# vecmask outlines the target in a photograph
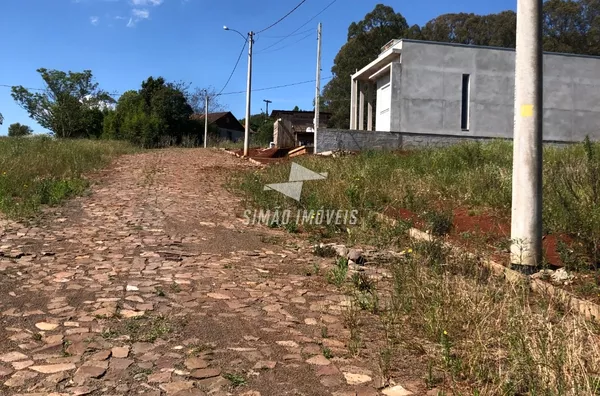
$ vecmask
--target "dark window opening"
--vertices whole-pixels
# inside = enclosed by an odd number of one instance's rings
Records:
[[[462,74],[462,96],[461,119],[461,130],[469,130],[470,106],[470,74]]]

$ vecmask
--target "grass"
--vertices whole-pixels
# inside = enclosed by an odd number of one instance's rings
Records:
[[[229,380],[232,387],[234,388],[239,387],[244,385],[248,382],[247,381],[245,377],[239,374],[233,373],[226,373],[222,376],[226,379]]]
[[[342,235],[350,242],[360,242],[380,245],[394,242],[394,233],[382,230],[381,223],[374,217],[374,213],[398,214],[399,210],[407,210],[421,218],[433,234],[442,235],[450,231],[452,223],[452,211],[458,207],[469,208],[471,213],[491,213],[510,219],[512,167],[512,143],[503,141],[494,141],[487,143],[467,143],[444,148],[423,149],[401,154],[380,151],[364,152],[357,155],[338,158],[300,157],[293,160],[316,172],[329,172],[327,181],[305,181],[300,203],[271,191],[262,191],[265,184],[283,182],[289,178],[290,164],[273,165],[263,170],[249,171],[236,180],[235,186],[245,198],[248,206],[264,209],[345,210],[358,210],[359,223],[355,226],[333,225],[328,226],[302,225],[302,231],[316,233],[323,239]],[[600,259],[600,144],[586,142],[565,147],[544,147],[544,232],[570,235],[577,243],[574,247],[577,254],[583,252],[588,258],[588,264],[595,265]],[[411,225],[407,223],[400,225],[398,231]]]
[[[399,214],[405,209],[418,216],[421,225],[439,238],[452,231],[454,209],[461,208],[474,216],[489,213],[510,219],[512,160],[512,143],[496,141],[486,144],[472,143],[443,148],[418,150],[410,153],[370,152],[338,158],[298,157],[295,161],[316,172],[329,172],[327,181],[305,181],[300,203],[273,192],[263,191],[264,184],[288,181],[290,164],[280,164],[241,175],[234,185],[245,198],[248,206],[261,209],[358,210],[359,224],[350,227],[301,225],[316,243],[328,238],[345,240],[346,244],[360,243],[404,249],[404,255],[388,263],[393,277],[384,284],[375,284],[359,273],[349,278],[353,288],[347,289],[348,264],[340,260],[324,277],[354,297],[343,313],[344,325],[349,332],[348,350],[351,355],[361,355],[364,349],[363,333],[375,314],[378,319],[380,347],[376,351],[383,378],[394,377],[394,369],[409,351],[420,358],[425,383],[440,390],[440,394],[506,395],[600,395],[600,327],[569,311],[560,300],[550,295],[533,295],[526,285],[509,283],[493,277],[474,257],[452,253],[438,240],[425,243],[411,243],[405,233],[414,220],[403,220],[392,226],[378,219],[376,213]],[[558,248],[562,260],[572,271],[594,268],[600,256],[600,144],[587,142],[566,147],[544,147],[544,231],[567,236],[572,243]],[[509,240],[496,240],[497,248],[506,250]],[[597,288],[585,284],[583,293],[597,293]],[[328,257],[330,253],[315,249],[315,255]],[[475,234],[465,233],[469,240],[475,239]],[[598,285],[600,277],[589,275]]]
[[[116,156],[134,151],[133,147],[124,142],[79,140],[58,140],[46,137],[35,137],[33,138],[0,138],[0,211],[11,217],[24,217],[34,215],[42,205],[54,205],[70,197],[82,194],[88,186],[85,174],[99,169],[109,164]]]
[[[435,369],[444,373],[447,387],[456,394],[467,385],[479,395],[593,395],[599,393],[600,357],[600,345],[598,341],[598,327],[567,311],[562,304],[551,296],[533,296],[527,287],[517,284],[511,284],[495,278],[475,261],[467,257],[453,255],[436,241],[414,244],[412,252],[393,264],[393,298],[387,315],[394,318],[394,338],[405,343],[418,343]]]
[[[327,279],[329,283],[333,284],[338,287],[341,287],[345,281],[348,273],[348,260],[343,257],[338,257],[334,266],[327,274]]]

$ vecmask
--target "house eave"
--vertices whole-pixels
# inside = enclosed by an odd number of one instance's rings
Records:
[[[388,67],[392,63],[400,59],[400,55],[402,51],[400,42],[399,44],[383,53],[376,59],[351,76],[353,80],[359,80],[368,81],[371,76],[379,72],[383,68]]]

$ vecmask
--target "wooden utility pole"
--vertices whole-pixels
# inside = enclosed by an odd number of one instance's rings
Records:
[[[269,117],[269,104],[273,102],[270,100],[263,100],[266,104],[266,109],[265,114],[266,112],[266,117]]]

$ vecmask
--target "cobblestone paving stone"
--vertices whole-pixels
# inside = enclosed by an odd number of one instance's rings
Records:
[[[0,220],[0,392],[6,395],[277,395],[378,395],[374,385],[378,363],[344,357],[350,332],[343,327],[342,308],[349,303],[346,297],[302,274],[302,269],[321,259],[310,254],[310,245],[301,239],[281,243],[291,236],[276,230],[244,225],[240,198],[228,192],[224,185],[229,175],[254,165],[213,150],[187,150],[171,149],[121,157],[112,167],[93,177],[97,182],[88,195],[47,210],[32,224]],[[320,345],[324,325],[327,329],[327,344],[336,357],[326,359]]]

